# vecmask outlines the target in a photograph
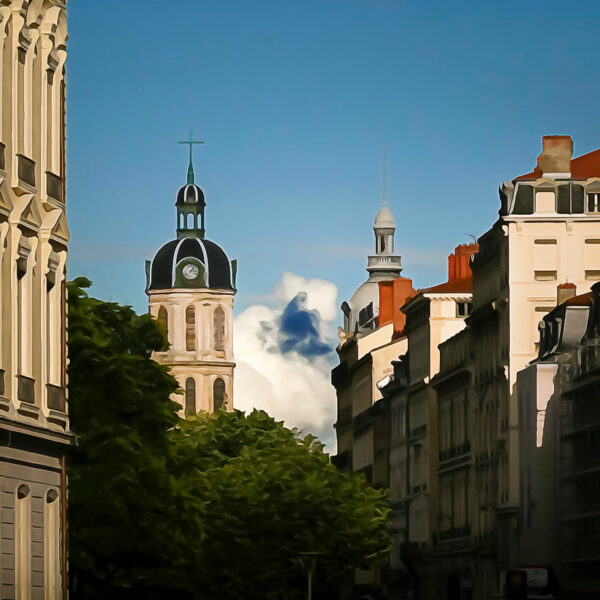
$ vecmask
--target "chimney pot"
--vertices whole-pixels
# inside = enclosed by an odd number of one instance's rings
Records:
[[[557,305],[561,304],[570,298],[574,297],[577,293],[577,289],[575,284],[571,283],[564,283],[557,286]]]

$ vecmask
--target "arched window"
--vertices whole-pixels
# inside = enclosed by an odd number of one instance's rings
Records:
[[[214,344],[215,350],[225,350],[225,314],[223,308],[220,306],[215,309],[214,314],[213,322],[214,334]]]
[[[185,415],[187,416],[196,414],[196,389],[195,380],[191,377],[186,379],[185,390]]]
[[[158,313],[158,317],[157,319],[160,327],[165,337],[168,337],[168,314],[167,310],[164,306],[160,306]]]
[[[222,378],[218,378],[214,381],[213,388],[213,406],[215,412],[223,408],[225,401],[225,383]]]
[[[47,592],[46,598],[50,600],[57,600],[61,597],[60,560],[60,522],[58,492],[53,489],[47,491],[44,509],[44,552]]]
[[[385,251],[386,244],[385,243],[385,237],[383,234],[380,238],[380,251],[383,252]]]
[[[31,497],[29,486],[26,485],[20,485],[16,492],[15,511],[15,585],[17,593],[17,597],[19,600],[27,598],[31,585]]]
[[[192,213],[188,213],[187,216],[187,222],[186,229],[190,230],[194,229],[194,216]]]
[[[186,319],[186,350],[190,351],[194,351],[196,348],[195,319],[195,308],[192,304],[186,308],[185,321]]]

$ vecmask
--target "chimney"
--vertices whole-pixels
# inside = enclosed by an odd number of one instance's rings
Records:
[[[471,244],[462,244],[456,247],[454,253],[448,256],[448,282],[463,279],[471,276],[470,259],[471,256],[478,252],[478,244],[473,243]]]
[[[570,298],[576,296],[577,289],[575,284],[571,283],[565,283],[557,285],[557,305],[561,304]]]
[[[553,135],[551,136],[543,136],[542,141],[542,152],[537,161],[537,168],[542,172],[543,176],[552,177],[561,175],[570,177],[571,171],[571,161],[573,153],[573,142],[570,136],[564,135]]]
[[[417,292],[413,287],[411,279],[403,277],[398,277],[392,280],[384,281],[379,282],[379,327],[393,322],[393,339],[399,337],[405,327],[406,315],[399,310],[408,300],[415,296]]]

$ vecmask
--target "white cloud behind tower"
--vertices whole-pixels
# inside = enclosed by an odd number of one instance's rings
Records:
[[[307,279],[289,272],[284,274],[276,286],[270,304],[257,304],[247,308],[234,320],[234,341],[237,366],[235,376],[235,408],[242,410],[263,409],[276,419],[284,421],[286,425],[316,435],[331,448],[335,438],[333,426],[336,416],[335,390],[330,383],[330,371],[335,359],[337,303],[337,287],[333,283],[319,279]]]

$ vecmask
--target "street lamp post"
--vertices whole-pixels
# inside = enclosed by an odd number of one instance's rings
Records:
[[[316,552],[300,552],[300,560],[302,565],[306,572],[307,576],[307,583],[308,587],[307,598],[308,600],[312,600],[312,579],[317,559],[320,553]]]

